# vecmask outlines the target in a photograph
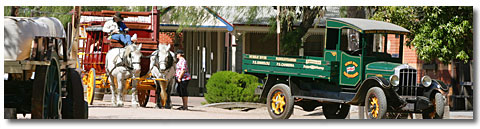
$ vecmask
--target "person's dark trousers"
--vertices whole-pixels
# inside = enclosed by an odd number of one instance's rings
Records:
[[[186,110],[188,110],[188,93],[187,88],[189,81],[190,80],[186,80],[184,81],[178,82],[177,92],[182,99],[183,105],[181,108],[181,109]]]

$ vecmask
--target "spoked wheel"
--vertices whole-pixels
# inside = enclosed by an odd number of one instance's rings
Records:
[[[150,94],[150,90],[138,90],[138,95],[137,93],[139,104],[141,107],[146,107],[149,100]]]
[[[96,76],[95,69],[93,68],[91,68],[88,73],[87,76],[87,83],[86,81],[87,87],[87,103],[90,105],[92,105],[94,100],[96,84],[96,78],[95,80]]]
[[[433,106],[430,108],[425,110],[422,114],[423,119],[442,119],[444,114],[444,110],[445,102],[443,97],[442,94],[438,93],[434,93],[436,94],[429,100],[432,102]]]
[[[86,101],[85,103],[84,97],[83,86],[81,76],[75,69],[71,68],[67,69],[68,76],[67,74],[68,81],[67,79],[67,97],[62,100],[63,104],[62,105],[62,119],[87,119],[88,117],[88,106]]]
[[[350,105],[346,104],[332,103],[324,103],[322,107],[324,114],[327,119],[344,119],[346,118],[348,114],[350,109]]]
[[[365,112],[368,119],[381,119],[385,118],[386,113],[387,109],[387,103],[385,95],[382,89],[378,87],[373,87],[369,89],[366,95],[365,102]]]
[[[62,118],[61,113],[62,106],[61,91],[60,74],[59,65],[56,54],[52,54],[52,58],[49,60],[51,65],[46,65],[36,66],[34,84],[33,83],[32,104],[32,119],[58,119]]]
[[[277,84],[271,88],[268,94],[267,101],[268,110],[269,114],[272,118],[273,119],[288,119],[291,115],[293,112],[293,102],[294,100],[291,94],[290,89],[287,85],[281,84]]]

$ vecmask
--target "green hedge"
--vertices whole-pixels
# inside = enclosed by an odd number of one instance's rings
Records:
[[[207,92],[205,95],[205,99],[206,99],[208,103],[229,102],[259,102],[259,97],[254,95],[254,91],[257,86],[262,84],[258,82],[258,78],[252,75],[246,74],[240,74],[235,72],[227,71],[220,71],[213,74],[206,84]]]

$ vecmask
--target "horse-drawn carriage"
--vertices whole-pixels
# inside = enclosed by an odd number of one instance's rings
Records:
[[[69,39],[62,24],[58,19],[49,17],[5,17],[4,22],[4,30],[5,34],[4,45],[4,78],[5,104],[4,106],[6,119],[16,118],[17,114],[21,114],[25,115],[31,112],[31,118],[36,119],[53,119],[68,118],[83,119],[88,117],[88,108],[84,100],[83,91],[80,74],[75,69],[76,61],[69,54],[72,50],[71,48],[72,44]]]
[[[117,12],[113,11],[82,12],[80,20],[80,34],[79,55],[81,59],[80,65],[83,69],[84,76],[82,80],[86,86],[87,103],[92,105],[96,94],[103,94],[107,92],[96,92],[96,89],[109,88],[112,95],[112,101],[114,105],[123,106],[123,102],[121,102],[123,98],[122,94],[129,91],[121,89],[131,89],[132,95],[132,106],[136,106],[136,96],[140,106],[145,107],[149,101],[151,97],[155,97],[156,102],[162,104],[158,106],[170,108],[169,95],[171,88],[166,88],[173,83],[166,77],[174,77],[170,76],[165,77],[165,74],[158,74],[160,71],[164,73],[165,69],[159,70],[154,63],[160,63],[158,59],[158,55],[163,55],[159,53],[169,52],[170,45],[159,43],[158,36],[158,12],[155,6],[152,12],[121,12],[122,17],[125,17],[124,22],[129,29],[128,35],[139,35],[134,45],[124,46],[119,41],[108,39],[108,34],[102,31],[103,25],[106,21],[111,20],[113,15]],[[140,70],[131,74],[135,77],[119,78],[112,77],[117,67],[124,66],[125,70]],[[125,53],[136,51],[141,53],[137,62],[134,55]],[[117,53],[110,57],[108,53],[115,53],[111,50],[124,50],[125,54]],[[118,62],[108,65],[109,61]],[[125,63],[119,62],[116,60],[125,60]],[[139,65],[141,68],[135,68],[135,65]],[[120,92],[119,96],[113,95]],[[116,88],[120,89],[116,93]],[[162,57],[161,61],[165,61]],[[123,57],[126,59],[121,59]],[[154,90],[154,92],[149,91]]]

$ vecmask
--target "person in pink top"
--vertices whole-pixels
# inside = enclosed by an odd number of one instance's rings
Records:
[[[176,81],[178,84],[177,88],[177,92],[182,99],[183,104],[184,105],[176,109],[183,110],[188,110],[188,95],[187,88],[189,80],[191,80],[191,76],[189,72],[188,71],[187,63],[184,57],[184,52],[181,50],[177,50],[176,52],[176,56],[178,60],[177,64],[176,65],[176,72],[175,77],[176,75]]]

